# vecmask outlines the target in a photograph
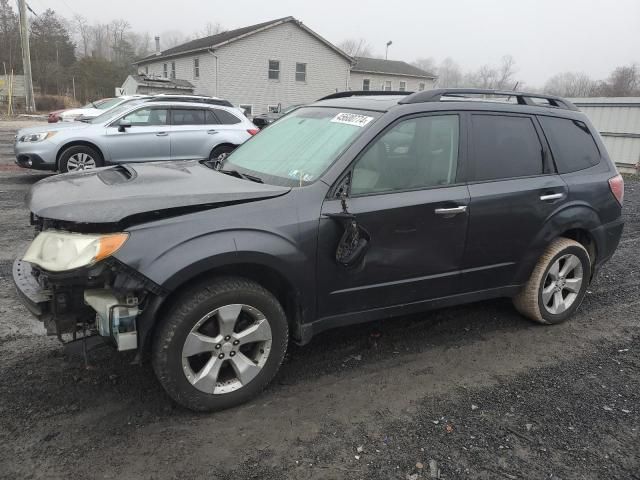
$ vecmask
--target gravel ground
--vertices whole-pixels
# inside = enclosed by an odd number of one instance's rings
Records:
[[[43,177],[27,171],[0,171],[0,205],[3,225],[0,235],[0,478],[94,478],[189,479],[193,478],[320,479],[421,479],[425,478],[536,479],[640,479],[640,258],[640,181],[627,179],[625,213],[627,224],[619,250],[592,285],[579,313],[568,323],[551,327],[536,326],[517,315],[507,300],[486,302],[326,332],[302,348],[292,346],[278,377],[263,395],[244,406],[211,415],[195,414],[175,406],[162,391],[148,365],[132,366],[130,355],[118,355],[105,347],[92,352],[89,369],[77,355],[69,354],[34,321],[16,300],[10,277],[10,261],[33,235],[21,200],[30,184]],[[4,156],[0,145],[0,165],[11,160]]]

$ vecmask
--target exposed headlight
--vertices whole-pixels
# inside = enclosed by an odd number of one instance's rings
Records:
[[[128,239],[128,233],[120,233],[100,235],[96,234],[80,234],[49,230],[40,233],[33,241],[24,256],[23,260],[37,265],[46,270],[56,272],[70,270],[91,265],[114,254]]]
[[[57,132],[55,131],[46,132],[30,134],[22,135],[19,139],[20,142],[39,142],[47,139],[53,137]]]

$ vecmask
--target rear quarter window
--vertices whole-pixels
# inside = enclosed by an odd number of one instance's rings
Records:
[[[598,164],[601,156],[594,139],[585,123],[577,120],[562,118],[541,116],[539,119],[550,145],[559,173],[567,173],[582,170]]]
[[[217,118],[220,124],[227,125],[231,125],[241,123],[241,120],[236,117],[232,114],[224,110],[219,109],[215,109],[214,111]]]

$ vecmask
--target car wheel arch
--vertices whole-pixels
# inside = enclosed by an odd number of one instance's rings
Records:
[[[590,232],[601,225],[601,221],[596,211],[589,205],[580,203],[568,205],[555,211],[547,220],[536,236],[528,246],[519,267],[513,283],[518,284],[524,283],[530,276],[540,256],[553,241],[560,237],[572,239],[583,245],[589,254],[593,266],[597,260],[598,244],[597,240]]]
[[[214,145],[209,154],[210,157],[213,156],[213,152],[217,149],[221,148],[222,147],[229,147],[233,149],[234,150],[239,146],[235,144],[230,142],[225,141],[221,143]]]
[[[102,158],[102,160],[106,162],[106,158],[104,152],[99,146],[92,142],[81,140],[77,140],[75,141],[70,141],[61,146],[58,150],[56,156],[56,169],[60,169],[60,159],[63,153],[68,149],[77,146],[86,146],[96,150]]]
[[[150,352],[151,341],[158,326],[158,314],[177,297],[192,285],[207,279],[218,277],[237,277],[255,281],[275,296],[281,304],[286,314],[290,329],[291,335],[294,340],[299,340],[300,327],[308,313],[303,310],[304,301],[301,297],[301,291],[296,288],[293,280],[272,265],[256,262],[246,262],[238,263],[231,261],[213,265],[192,275],[183,277],[181,283],[176,283],[167,295],[163,297],[156,296],[151,299],[146,309],[147,315],[140,319],[138,326],[139,332],[139,345],[145,356]]]

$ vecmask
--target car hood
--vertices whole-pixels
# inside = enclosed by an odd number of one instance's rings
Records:
[[[26,201],[31,212],[41,218],[88,224],[118,223],[122,225],[129,225],[188,212],[214,208],[226,204],[244,203],[285,195],[291,188],[257,183],[218,172],[196,161],[176,162],[160,162],[120,165],[83,172],[65,174],[47,178],[35,184],[28,193]]]
[[[44,123],[42,125],[20,129],[17,133],[18,137],[25,134],[29,134],[45,132],[65,130],[72,129],[83,129],[93,125],[87,123],[81,122],[68,122],[66,123],[58,123],[54,124]]]
[[[75,109],[64,110],[61,114],[61,116],[64,117],[84,115],[96,115],[102,112],[101,110],[94,108],[85,108],[87,109],[80,108]]]

